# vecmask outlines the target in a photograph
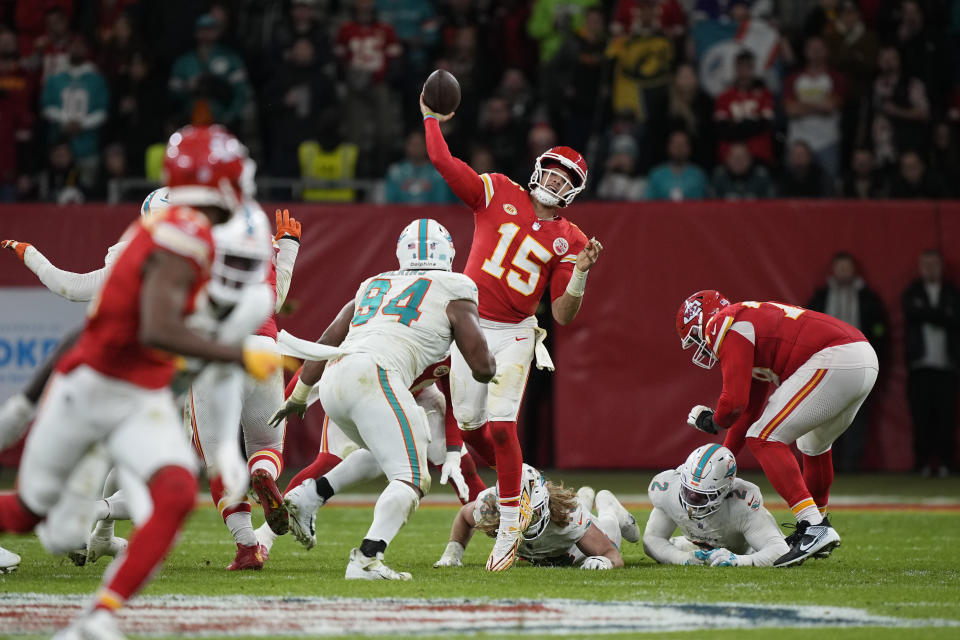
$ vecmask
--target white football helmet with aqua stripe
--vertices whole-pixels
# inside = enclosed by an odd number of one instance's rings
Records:
[[[436,221],[432,219],[423,218],[412,222],[404,228],[399,237],[396,254],[401,270],[417,270],[436,269],[451,271],[455,252],[452,238],[448,231]]]
[[[733,452],[719,444],[708,444],[695,449],[679,468],[681,484],[679,495],[681,503],[691,519],[702,519],[717,511],[729,492],[736,477],[737,466]]]

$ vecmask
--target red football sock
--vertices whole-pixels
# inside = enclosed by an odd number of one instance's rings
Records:
[[[496,446],[491,436],[490,429],[490,422],[477,429],[471,430],[466,430],[462,432],[464,442],[470,446],[476,453],[482,463],[490,467],[495,467],[497,462],[496,457]]]
[[[287,486],[284,495],[307,479],[312,478],[316,479],[324,475],[342,461],[340,457],[324,452],[319,452],[315,460],[309,465],[297,473]]]
[[[804,508],[809,505],[803,503],[813,500],[806,485],[798,463],[788,445],[782,443],[748,437],[746,441],[748,447],[760,463],[767,478],[773,487],[787,503],[797,513],[796,507],[800,505]]]
[[[490,421],[488,426],[495,448],[500,501],[501,506],[519,506],[519,498],[521,494],[522,474],[522,453],[517,435],[516,422],[510,422]]]
[[[193,508],[197,486],[195,478],[186,468],[169,466],[161,469],[155,474],[149,485],[153,506],[152,514],[145,524],[135,531],[124,554],[113,563],[104,578],[104,582],[97,596],[95,608],[113,611],[120,607],[142,587],[161,564],[174,543],[181,525]]]
[[[5,492],[0,495],[0,532],[17,533],[29,533],[42,519],[31,512],[25,507],[15,492]]]
[[[803,477],[806,486],[821,512],[825,510],[828,504],[829,492],[834,476],[834,471],[832,463],[832,449],[817,456],[809,456],[802,453],[803,467]]]
[[[460,469],[469,490],[469,501],[473,501],[486,487],[483,481],[477,472],[477,468],[471,454],[467,453],[461,457]]]

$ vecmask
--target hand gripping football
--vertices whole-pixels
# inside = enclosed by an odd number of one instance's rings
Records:
[[[424,103],[437,114],[446,115],[454,112],[460,103],[461,97],[460,85],[455,77],[450,73],[442,69],[438,69],[428,76],[423,88]]]

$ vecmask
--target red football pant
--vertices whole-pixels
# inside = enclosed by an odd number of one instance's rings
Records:
[[[332,454],[320,451],[313,462],[295,475],[293,479],[289,482],[285,491],[284,495],[290,492],[294,487],[298,486],[307,479],[312,478],[316,479],[324,475],[341,462],[341,458]]]
[[[760,463],[767,478],[775,489],[791,508],[811,498],[811,494],[805,482],[798,463],[788,445],[781,443],[750,437],[746,439],[748,447]]]
[[[832,461],[832,449],[824,453],[816,456],[809,456],[802,453],[803,467],[803,478],[806,486],[819,509],[823,512],[827,508],[829,497],[829,491],[834,478],[834,473]]]
[[[31,512],[24,506],[15,492],[0,493],[0,532],[15,533],[30,533],[42,519]]]
[[[498,494],[501,498],[501,506],[519,506],[519,499],[521,494],[522,476],[522,453],[517,434],[516,422],[508,422],[492,421],[487,423],[494,446],[498,485]]]

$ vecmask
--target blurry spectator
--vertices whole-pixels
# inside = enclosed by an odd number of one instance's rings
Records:
[[[270,136],[268,157],[271,174],[290,178],[298,174],[297,149],[301,143],[317,135],[317,117],[327,109],[335,105],[335,87],[327,76],[321,72],[317,63],[314,46],[311,39],[303,37],[294,42],[284,63],[275,68],[272,80],[268,85],[265,93],[268,98],[265,107]]]
[[[811,37],[827,37],[833,32],[835,24],[841,14],[840,0],[818,0],[816,4],[808,11],[804,21],[802,34],[804,41]]]
[[[649,175],[646,196],[647,200],[668,200],[677,201],[703,199],[707,197],[707,179],[703,170],[690,162],[691,148],[689,137],[684,131],[675,131],[669,136],[667,153],[668,161],[652,170]]]
[[[927,28],[923,6],[916,0],[901,0],[899,21],[896,27],[894,45],[901,55],[903,74],[908,77],[924,78],[932,102],[939,103],[946,97],[947,83],[950,77],[945,61],[946,51],[943,41],[944,26],[942,23],[932,28]]]
[[[430,54],[438,41],[440,23],[432,2],[428,0],[376,0],[376,9],[379,19],[392,26],[402,47],[402,59],[399,63],[402,72],[398,82],[403,107],[405,112],[405,121],[419,124],[420,116],[418,97],[424,80],[429,72]]]
[[[289,55],[295,41],[304,38],[309,39],[314,48],[315,57],[317,61],[323,68],[323,72],[329,74],[335,72],[332,64],[333,60],[333,51],[330,36],[318,10],[318,0],[292,0],[286,18],[278,27],[273,39],[273,51],[270,57],[274,60],[286,60]]]
[[[111,37],[100,47],[97,62],[99,68],[112,88],[115,77],[127,73],[133,52],[141,49],[134,43],[138,40],[134,34],[132,21],[128,14],[122,13],[117,18],[110,29]]]
[[[49,148],[47,164],[38,177],[40,199],[47,202],[53,202],[58,204],[83,203],[86,198],[84,189],[80,183],[70,141],[66,139],[62,139],[53,143]]]
[[[913,423],[914,459],[915,470],[930,476],[933,464],[938,464],[938,475],[945,478],[954,462],[957,423],[956,416],[958,373],[960,366],[960,290],[944,277],[943,257],[938,250],[926,250],[919,256],[919,277],[908,286],[902,295],[902,308],[905,320],[904,337],[905,358],[907,366],[907,397]]]
[[[598,123],[603,107],[603,99],[607,90],[605,56],[607,37],[604,12],[600,7],[592,7],[585,12],[584,25],[565,39],[550,65],[548,72],[541,79],[541,93],[549,105],[554,121],[558,122],[562,138],[573,148],[584,149],[592,128]]]
[[[637,154],[637,146],[634,140],[628,136],[623,136],[614,139],[610,150],[611,152],[606,161],[603,175],[597,188],[597,197],[603,200],[636,201],[644,199],[646,183],[642,177],[635,175],[635,166]]]
[[[690,138],[692,146],[692,158],[695,163],[703,168],[713,167],[716,162],[715,132],[712,124],[713,102],[709,95],[702,89],[693,66],[689,64],[681,64],[677,68],[669,87],[666,126],[650,132],[646,139],[645,150],[649,159],[651,153],[656,153],[656,163],[662,161],[667,138],[670,132],[677,130],[684,130]],[[641,166],[650,167],[649,163],[645,162]]]
[[[48,134],[50,141],[65,137],[69,140],[73,158],[77,167],[79,180],[87,190],[95,184],[100,161],[100,147],[99,130],[107,119],[109,103],[109,94],[105,80],[89,59],[87,45],[81,36],[74,36],[68,48],[69,65],[66,71],[49,76],[44,85],[42,99],[43,114],[48,122]]]
[[[889,185],[884,172],[876,168],[873,154],[870,149],[861,147],[854,150],[852,157],[850,171],[845,173],[842,182],[841,192],[843,197],[858,199],[873,199],[889,197]]]
[[[298,149],[298,157],[302,178],[332,181],[343,180],[354,180],[357,176],[357,169],[359,150],[358,145],[344,141],[338,112],[329,112],[321,116],[317,132],[317,139],[303,142]],[[354,202],[357,198],[356,190],[351,186],[328,186],[318,187],[308,186],[302,193],[304,201],[323,202]]]
[[[92,37],[98,49],[110,46],[117,36],[118,23],[123,20],[127,20],[127,26],[129,30],[129,14],[139,4],[139,0],[98,0],[91,2],[77,2],[77,9],[78,13],[75,23],[80,31]],[[101,59],[101,69],[105,69]]]
[[[941,121],[933,126],[932,144],[929,156],[929,167],[943,181],[946,196],[956,196],[960,187],[960,153],[955,137],[955,132],[947,122]]]
[[[755,77],[755,56],[748,50],[744,50],[736,56],[734,85],[717,97],[713,114],[717,129],[718,144],[718,157],[727,158],[727,152],[732,144],[744,143],[754,159],[769,166],[773,165],[773,129],[774,101],[773,96],[760,79]]]
[[[515,123],[507,101],[500,97],[495,96],[487,100],[484,106],[479,128],[477,132],[477,138],[489,147],[494,157],[497,170],[509,176],[515,180],[520,177],[517,172],[528,168],[525,159],[524,141],[526,136],[525,132]],[[524,181],[529,176],[523,176]]]
[[[893,47],[883,47],[878,54],[878,75],[874,81],[871,102],[874,121],[881,117],[889,122],[893,138],[892,144],[895,151],[922,148],[927,144],[930,108],[925,85],[919,78],[906,76],[901,70],[900,53]],[[876,136],[876,127],[881,126],[873,121],[872,126]]]
[[[938,176],[928,171],[924,161],[916,151],[907,151],[900,156],[898,173],[893,179],[891,188],[890,197],[896,199],[935,199],[944,197],[944,191],[942,183]]]
[[[444,204],[456,202],[456,197],[429,160],[423,131],[415,130],[407,135],[405,147],[405,159],[390,166],[387,172],[385,184],[385,199],[388,204]]]
[[[115,142],[105,146],[103,154],[103,167],[100,174],[100,179],[95,190],[91,192],[91,197],[101,200],[108,200],[110,195],[110,180],[129,178],[131,173],[128,168],[126,152],[123,143]]]
[[[447,140],[454,149],[463,146],[466,138],[475,134],[476,123],[481,116],[480,111],[483,101],[492,93],[494,80],[491,75],[491,69],[486,54],[481,55],[480,46],[480,32],[476,25],[464,25],[448,32],[449,40],[440,60],[437,61],[437,67],[451,72],[458,80],[461,90],[461,103],[457,110],[458,117],[446,124],[452,129]]]
[[[533,166],[538,157],[553,147],[557,145],[557,136],[555,131],[548,125],[544,123],[540,123],[530,129],[527,136],[527,160],[521,165],[524,167]]]
[[[532,89],[523,72],[519,69],[505,69],[496,91],[499,96],[507,100],[514,119],[524,127],[529,123],[533,115],[535,99]]]
[[[611,105],[613,112],[632,111],[642,130],[650,122],[661,123],[665,117],[674,52],[672,44],[660,30],[656,18],[655,3],[651,0],[642,0],[637,10],[629,34],[614,39],[607,48],[606,55],[614,61]]]
[[[496,172],[496,166],[493,154],[488,147],[481,145],[474,145],[470,152],[468,164],[477,174],[492,173]]]
[[[680,50],[686,32],[687,18],[683,4],[678,0],[658,0],[657,5],[657,18],[665,35],[674,43],[675,49]],[[645,0],[618,0],[615,7],[611,27],[613,35],[618,36],[628,32],[639,6]]]
[[[379,20],[375,13],[374,0],[355,0],[350,18],[339,27],[335,42],[335,50],[348,91],[344,107],[347,125],[347,138],[359,144],[361,161],[359,172],[362,176],[381,175],[402,135],[402,107],[388,83],[397,77],[397,64],[402,52],[394,30],[389,24]]]
[[[791,145],[800,139],[807,143],[825,173],[832,177],[839,173],[840,135],[840,114],[843,103],[843,80],[840,75],[828,68],[828,51],[824,40],[819,37],[810,37],[805,44],[806,65],[802,70],[793,74],[787,79],[784,97],[784,108],[788,118],[787,144]]]
[[[805,141],[795,141],[790,145],[787,161],[778,183],[778,196],[786,198],[821,198],[830,194],[828,180],[817,163],[810,146]]]
[[[127,155],[127,162],[132,173],[143,175],[146,147],[166,139],[165,122],[167,114],[164,88],[145,52],[137,50],[133,52],[127,62],[112,79],[110,90],[112,102],[111,116],[107,123],[108,137],[123,141]]]
[[[1,29],[0,34],[0,203],[16,199],[19,181],[26,175],[28,156],[24,153],[26,144],[31,139],[34,120],[34,111],[31,99],[32,87],[29,75],[22,68],[15,35],[11,30]]]
[[[842,251],[834,254],[826,286],[817,290],[804,307],[824,313],[852,325],[862,332],[876,352],[881,363],[884,358],[888,325],[885,309],[879,296],[867,286],[858,272],[856,261],[851,254]],[[862,405],[850,426],[833,445],[833,463],[838,470],[846,472],[856,472],[860,469],[868,437],[870,409],[870,398]]]
[[[66,29],[72,18],[74,0],[9,0],[0,4],[0,16],[6,24],[11,17],[18,40],[19,49],[22,55],[29,56],[33,53],[35,44],[48,30],[47,17],[49,12],[55,8],[63,14],[64,20],[64,29]]]
[[[250,101],[250,91],[243,61],[233,49],[218,43],[223,27],[213,16],[207,14],[197,18],[194,27],[196,46],[195,50],[182,55],[174,61],[169,80],[170,97],[176,109],[176,123],[209,124],[214,122],[222,124],[235,131]]]
[[[68,48],[72,39],[72,35],[69,25],[70,18],[66,9],[62,6],[52,5],[43,13],[44,32],[25,48],[21,49],[27,57],[26,62],[30,69],[39,73],[42,82],[52,75],[66,70],[69,64],[69,57]],[[40,2],[22,2],[18,4],[41,6]]]
[[[731,200],[771,198],[775,196],[772,180],[769,173],[765,167],[755,163],[748,146],[743,143],[734,143],[728,147],[723,166],[717,167],[713,175],[712,188],[714,197]]]
[[[566,36],[582,27],[585,11],[589,7],[600,5],[600,0],[534,0],[530,18],[528,24],[528,32],[532,38],[539,42],[539,56],[541,64],[547,64],[557,52]]]

